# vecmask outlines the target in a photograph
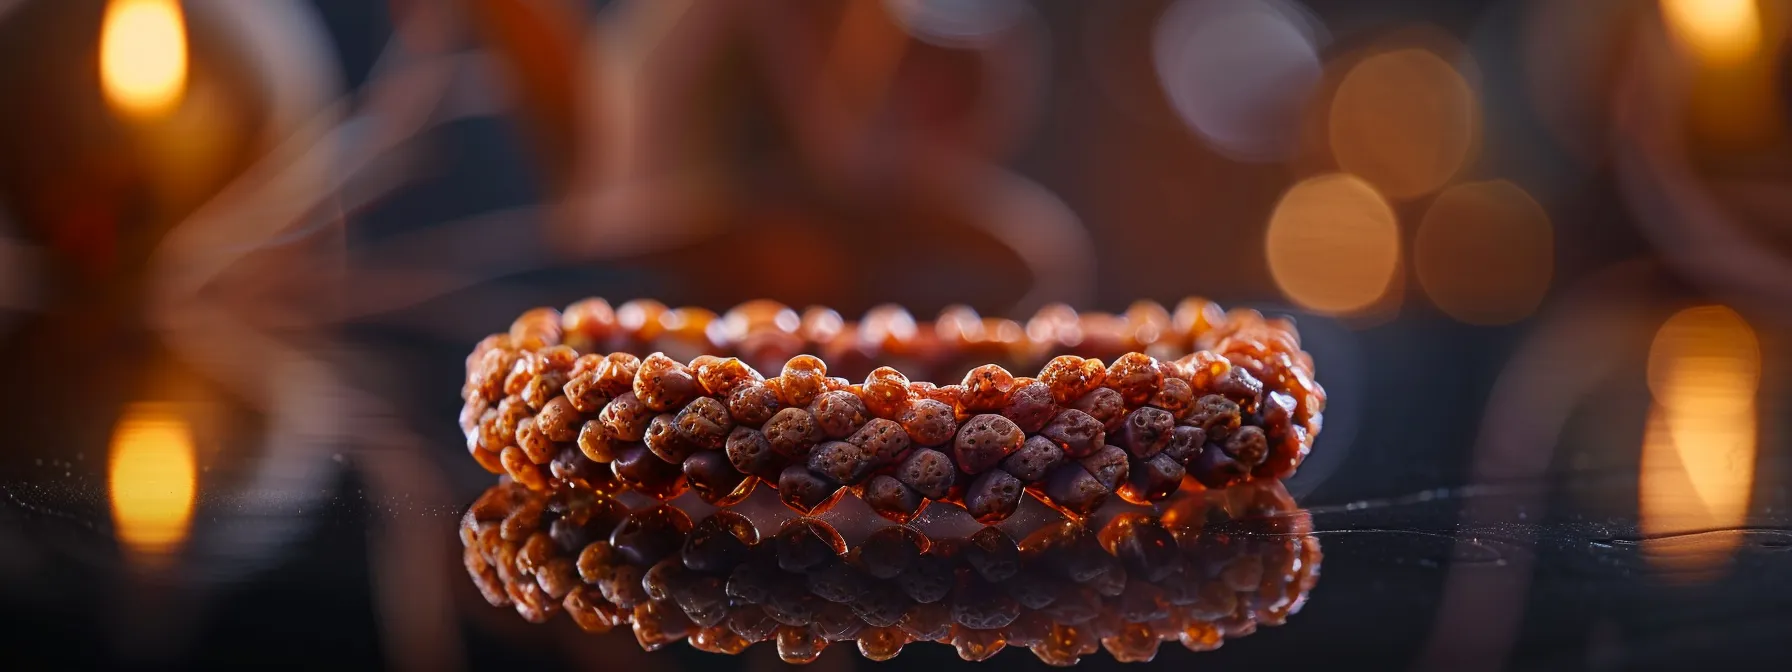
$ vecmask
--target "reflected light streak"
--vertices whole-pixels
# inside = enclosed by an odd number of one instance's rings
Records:
[[[1661,9],[1666,27],[1680,45],[1689,49],[1708,64],[1719,66],[1735,65],[1752,57],[1759,48],[1761,39],[1761,22],[1756,0],[1662,0]]]
[[[111,446],[108,479],[113,516],[118,538],[132,551],[148,556],[160,556],[173,551],[186,536],[194,504],[196,488],[195,448],[189,424],[168,406],[143,403],[129,406],[115,429]]]
[[[1757,434],[1755,396],[1762,364],[1757,338],[1748,324],[1728,307],[1708,306],[1688,309],[1673,316],[1659,330],[1651,347],[1647,375],[1655,401],[1646,427],[1639,484],[1639,512],[1641,531],[1648,537],[1644,549],[1659,567],[1676,570],[1708,570],[1728,559],[1742,538],[1734,534],[1698,535],[1696,544],[1688,545],[1688,538],[1653,538],[1681,532],[1735,528],[1746,520],[1754,476]]]
[[[1400,264],[1399,232],[1395,216],[1387,201],[1367,181],[1350,174],[1334,173],[1313,177],[1296,184],[1283,195],[1271,217],[1266,236],[1266,251],[1269,268],[1276,283],[1289,299],[1316,312],[1336,314],[1350,313],[1366,308],[1388,293]]]
[[[188,47],[183,12],[175,0],[112,0],[106,10],[101,30],[100,49],[100,76],[102,89],[108,101],[116,108],[129,115],[144,117],[160,116],[174,107],[184,95],[188,72]]]

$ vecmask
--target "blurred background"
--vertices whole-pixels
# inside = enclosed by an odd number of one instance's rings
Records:
[[[1290,489],[1312,511],[1326,549],[1325,577],[1290,624],[1205,654],[1165,650],[1158,663],[1252,666],[1344,661],[1369,668],[1624,668],[1763,659],[1792,627],[1786,337],[1792,310],[1792,4],[1783,0],[812,0],[0,0],[0,421],[0,588],[7,656],[25,667],[288,665],[447,669],[527,665],[600,669],[640,663],[692,670],[776,665],[764,646],[738,658],[638,651],[630,636],[584,637],[563,620],[540,628],[484,604],[460,567],[455,519],[493,478],[468,459],[454,422],[465,353],[525,309],[596,296],[725,310],[753,297],[856,314],[893,302],[925,320],[953,303],[1021,321],[1051,302],[1121,314],[1135,299],[1171,303],[1189,295],[1296,316],[1330,398],[1325,431]],[[935,665],[956,659],[947,650],[909,653],[889,664]],[[840,669],[869,664],[842,650],[815,663]]]

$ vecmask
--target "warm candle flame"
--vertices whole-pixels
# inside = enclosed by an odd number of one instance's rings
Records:
[[[1758,50],[1761,34],[1760,16],[1755,0],[1662,0],[1662,10],[1668,29],[1680,43],[1712,65],[1732,65],[1749,59]]]
[[[109,464],[109,483],[114,521],[119,539],[132,550],[147,555],[162,555],[174,549],[186,536],[195,498],[196,478],[194,442],[187,422],[168,407],[154,404],[136,404],[127,408],[114,433]]]
[[[1724,306],[1692,307],[1673,316],[1659,330],[1650,351],[1647,376],[1655,401],[1645,431],[1640,482],[1640,522],[1643,533],[1656,536],[1695,531],[1731,529],[1746,522],[1755,471],[1757,410],[1755,400],[1761,369],[1761,357],[1755,333],[1739,315]],[[1741,539],[1734,534],[1700,535],[1694,545],[1683,539],[1650,540],[1644,551],[1660,550],[1651,557],[1667,569],[1708,570],[1727,559]]]
[[[156,116],[166,112],[178,103],[184,92],[188,72],[188,48],[183,14],[177,0],[111,0],[105,13],[100,40],[100,71],[102,88],[109,102],[121,111],[136,116]]]

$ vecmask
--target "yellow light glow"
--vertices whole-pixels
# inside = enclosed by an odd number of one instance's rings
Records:
[[[183,14],[177,0],[112,0],[105,12],[100,41],[100,72],[102,89],[108,101],[121,111],[134,116],[159,116],[174,107],[183,96],[188,73],[188,47]]]
[[[1669,31],[1678,42],[1712,65],[1732,65],[1750,59],[1759,48],[1761,37],[1760,15],[1755,0],[1661,0],[1662,14]]]
[[[1518,185],[1501,180],[1460,184],[1447,189],[1432,202],[1419,227],[1412,250],[1418,280],[1435,305],[1454,318],[1470,324],[1493,325],[1511,323],[1532,314],[1545,296],[1553,273],[1553,229],[1546,211]]]
[[[1451,64],[1434,53],[1421,49],[1403,49],[1369,56],[1351,68],[1339,84],[1329,109],[1327,132],[1333,156],[1343,170],[1360,176],[1394,199],[1409,199],[1429,193],[1445,185],[1467,161],[1479,130],[1479,104],[1467,81]]]
[[[1288,298],[1313,311],[1336,314],[1349,313],[1370,306],[1387,293],[1399,267],[1400,247],[1396,218],[1390,206],[1372,185],[1353,175],[1337,173],[1308,178],[1285,192],[1272,215],[1266,235],[1266,255],[1273,279]]]
[[[161,555],[173,550],[186,536],[194,503],[196,486],[195,447],[188,423],[170,408],[153,404],[136,404],[127,408],[114,432],[109,463],[109,483],[113,515],[118,537],[131,550],[147,555]]]
[[[1756,334],[1737,313],[1720,305],[1687,309],[1670,318],[1657,332],[1649,356],[1648,379],[1655,402],[1646,427],[1639,486],[1641,531],[1653,536],[1692,531],[1732,529],[1746,521],[1754,475],[1757,435],[1755,398],[1762,365]],[[1697,548],[1688,549],[1684,540],[1646,542],[1659,546],[1658,561],[1679,569],[1703,569],[1685,566],[1689,563],[1708,564],[1725,560],[1740,538],[1734,535],[1703,535]]]

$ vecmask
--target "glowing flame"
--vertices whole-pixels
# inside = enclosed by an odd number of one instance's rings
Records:
[[[1731,529],[1745,522],[1753,483],[1757,435],[1755,397],[1761,371],[1761,357],[1755,333],[1739,315],[1724,306],[1690,308],[1673,316],[1659,329],[1651,348],[1648,366],[1649,383],[1655,402],[1646,428],[1642,459],[1639,509],[1642,532],[1654,536],[1692,531]],[[1696,548],[1689,548],[1684,540],[1654,540],[1657,562],[1678,569],[1702,569],[1727,558],[1741,538],[1736,534],[1701,535]]]
[[[184,92],[188,71],[188,48],[183,13],[176,0],[112,0],[105,13],[100,40],[100,71],[102,88],[109,102],[122,111],[136,116],[156,116],[166,112],[178,103]]]
[[[1731,65],[1750,59],[1759,48],[1761,37],[1760,15],[1755,0],[1661,0],[1662,13],[1668,29],[1677,41],[1713,65]]]
[[[196,478],[194,442],[187,422],[167,407],[151,404],[137,404],[127,408],[114,433],[109,464],[109,481],[113,515],[119,539],[132,550],[148,555],[162,555],[174,549],[186,536],[195,498]]]

